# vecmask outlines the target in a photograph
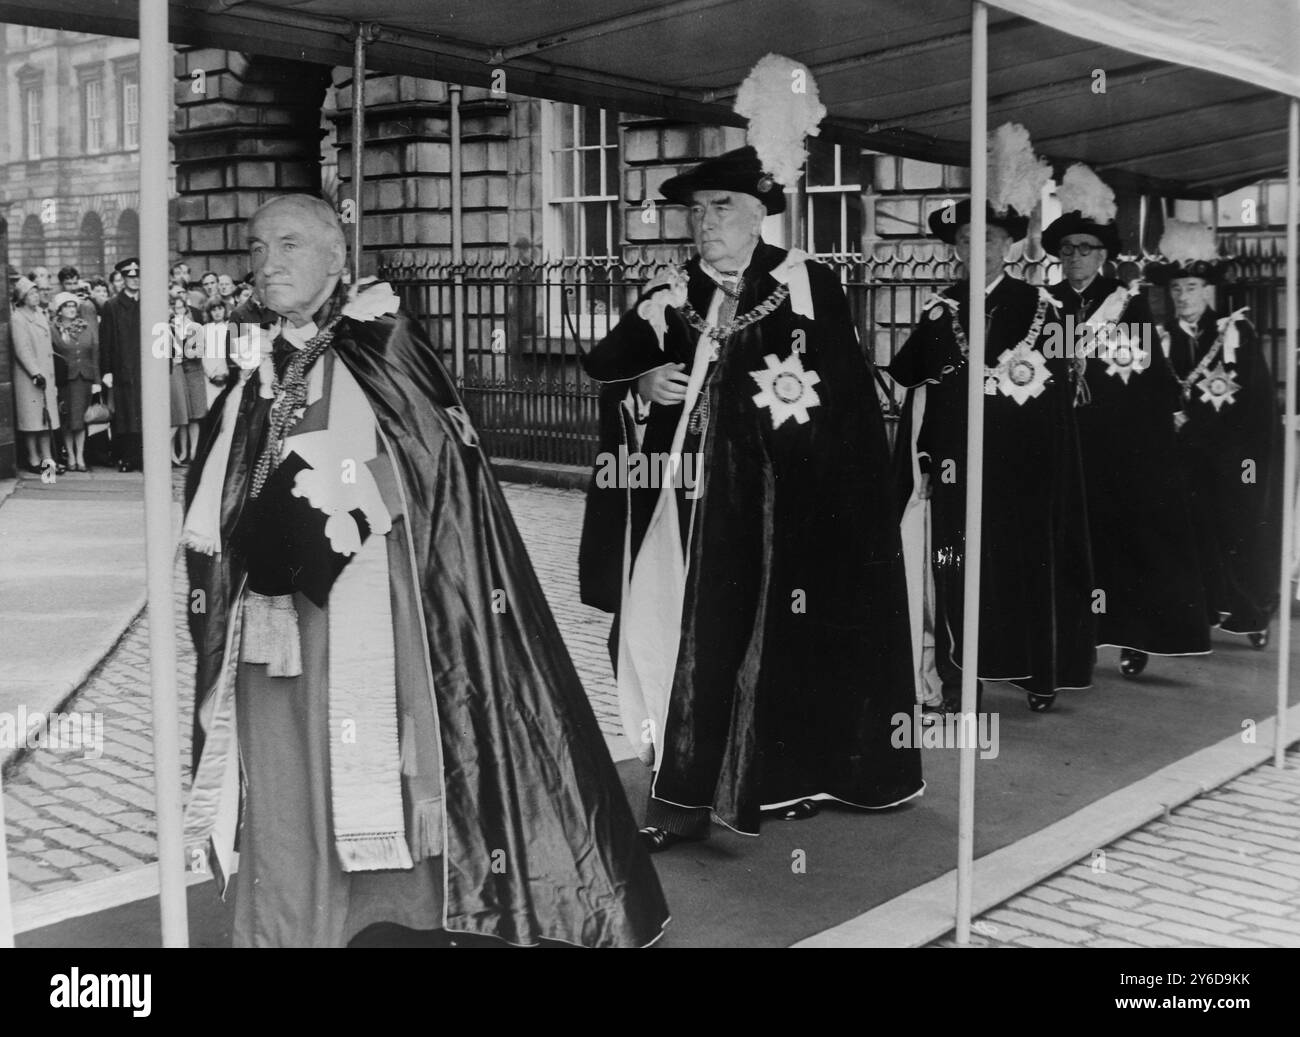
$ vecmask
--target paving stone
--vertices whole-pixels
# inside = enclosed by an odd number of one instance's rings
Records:
[[[999,908],[983,916],[998,925],[1006,924],[1027,930],[1039,936],[1046,936],[1065,941],[1068,945],[1081,945],[1092,936],[1087,930],[1059,924],[1050,920],[1006,908]]]
[[[1135,915],[1133,909],[1116,907],[1108,903],[1097,903],[1076,898],[1066,905],[1070,910],[1093,916],[1097,918],[1137,928],[1141,926],[1143,919],[1141,915]],[[1136,904],[1141,904],[1140,899]]]
[[[64,847],[77,850],[96,845],[98,841],[95,837],[68,827],[58,827],[47,830],[44,834],[45,838]]]
[[[1204,872],[1198,879],[1203,885],[1240,893],[1244,895],[1258,897],[1278,903],[1291,903],[1294,899],[1290,894],[1258,882],[1245,880],[1213,872]]]
[[[114,869],[103,864],[94,863],[74,868],[73,872],[79,881],[89,881],[115,874]]]
[[[1117,923],[1106,922],[1097,927],[1097,932],[1112,937],[1144,947],[1153,948],[1178,947],[1180,943],[1177,938],[1163,933],[1153,932],[1149,929],[1140,929]]]
[[[1261,868],[1212,858],[1188,858],[1188,866],[1196,867],[1203,871],[1242,879],[1258,883],[1288,893],[1293,893],[1300,889],[1300,880],[1266,871]]]
[[[1262,899],[1227,890],[1207,888],[1200,891],[1199,896],[1204,900],[1211,900],[1241,909],[1276,917],[1291,915],[1292,909],[1289,905],[1273,903]]]
[[[1190,911],[1200,912],[1222,919],[1229,919],[1238,913],[1234,908],[1214,901],[1204,899],[1165,889],[1153,888],[1145,894],[1150,900],[1169,905],[1180,907]],[[1158,917],[1168,917],[1161,913]]]
[[[1250,930],[1250,936],[1262,943],[1277,947],[1288,948],[1300,947],[1300,934],[1287,933],[1273,929],[1258,927]]]
[[[146,862],[156,858],[156,838],[131,831],[113,831],[105,834],[104,839],[108,842],[134,853],[141,855]]]
[[[1052,887],[1071,893],[1075,898],[1090,899],[1104,899],[1106,903],[1118,908],[1132,907],[1140,902],[1140,898],[1129,893],[1107,888],[1103,890],[1098,883],[1087,882],[1065,875],[1058,875],[1050,880]]]
[[[8,862],[11,880],[16,879],[35,887],[44,882],[59,878],[58,873],[28,857],[22,856],[11,856]]]
[[[1259,946],[1248,940],[1228,934],[1216,932],[1175,921],[1160,920],[1153,923],[1150,928],[1154,931],[1163,933],[1179,938],[1182,942],[1180,947],[1190,943],[1219,948],[1234,947]]]
[[[111,845],[96,845],[87,847],[85,851],[89,855],[99,859],[119,869],[133,868],[148,862],[141,857],[130,853],[118,847]]]
[[[1238,915],[1239,921],[1248,924],[1279,930],[1300,936],[1300,921],[1251,912]]]
[[[1078,928],[1087,928],[1095,924],[1096,918],[1069,910],[1057,904],[1044,903],[1031,896],[1019,896],[1007,904],[1009,908]]]

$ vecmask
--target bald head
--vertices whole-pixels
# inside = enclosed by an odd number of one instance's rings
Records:
[[[263,204],[249,221],[248,239],[255,283],[261,298],[269,308],[299,326],[310,321],[329,297],[340,278],[346,261],[346,243],[341,225],[332,208],[320,198],[307,195],[286,195],[274,198]]]

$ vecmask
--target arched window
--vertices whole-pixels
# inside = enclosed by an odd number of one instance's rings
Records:
[[[102,220],[98,214],[92,211],[86,213],[81,221],[80,236],[80,250],[78,266],[83,277],[99,276],[105,274],[105,252]]]
[[[138,215],[135,210],[127,209],[121,212],[118,218],[115,242],[116,254],[115,262],[130,257],[138,256],[139,246],[139,224]]]
[[[25,271],[40,266],[46,266],[46,250],[44,228],[39,217],[33,214],[26,217],[23,224],[22,233],[22,257],[21,268]]]

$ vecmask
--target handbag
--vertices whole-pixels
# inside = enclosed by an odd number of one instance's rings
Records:
[[[98,392],[92,395],[92,401],[84,411],[84,421],[87,426],[91,425],[106,424],[110,422],[110,414],[109,409],[102,401]]]

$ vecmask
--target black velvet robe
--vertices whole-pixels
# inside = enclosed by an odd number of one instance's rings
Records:
[[[1021,404],[1000,392],[985,397],[984,472],[981,571],[979,677],[988,680],[1009,680],[1038,694],[1089,686],[1095,651],[1092,572],[1074,405],[1075,388],[1067,359],[1046,360],[1051,377],[1041,394]],[[961,355],[946,305],[932,305],[886,371],[897,383],[910,389],[926,384],[926,401],[917,449],[927,454],[931,488],[931,561],[936,597],[936,649],[941,677],[952,683],[944,667],[960,667],[964,586],[968,363]],[[1015,346],[1028,333],[1037,311],[1039,289],[1005,275],[986,299],[986,366],[994,367],[1003,351]],[[898,484],[904,500],[912,493],[910,447],[916,395],[909,392],[897,439]],[[962,281],[943,294],[959,301],[958,319],[964,332],[969,328],[969,285]],[[1058,319],[1049,306],[1045,320]]]
[[[1273,378],[1249,321],[1237,320],[1239,343],[1234,363],[1225,365],[1240,387],[1233,400],[1217,409],[1203,398],[1199,385],[1191,386],[1182,408],[1189,419],[1178,435],[1179,457],[1192,500],[1193,518],[1211,623],[1222,619],[1222,630],[1241,635],[1265,630],[1278,603],[1281,555],[1283,433]],[[1178,378],[1185,380],[1216,343],[1219,315],[1210,307],[1200,317],[1194,342],[1172,314],[1168,321],[1171,363]]]
[[[1083,461],[1096,588],[1106,593],[1097,612],[1097,644],[1129,648],[1160,655],[1196,654],[1210,651],[1209,627],[1182,467],[1178,462],[1173,413],[1181,407],[1181,393],[1160,342],[1159,329],[1143,294],[1132,297],[1118,321],[1143,328],[1147,339],[1139,344],[1150,354],[1144,371],[1131,368],[1126,382],[1100,354],[1088,358],[1085,377],[1089,402],[1075,409]],[[1079,295],[1064,281],[1048,289],[1060,303],[1061,313],[1082,324],[1123,284],[1099,275]]]
[[[919,753],[890,747],[890,716],[912,708],[906,588],[896,514],[888,485],[888,449],[878,400],[840,284],[826,267],[808,263],[815,320],[794,314],[790,301],[728,340],[703,385],[710,415],[703,437],[688,435],[683,452],[701,451],[702,493],[694,502],[678,488],[682,541],[688,566],[681,636],[654,796],[677,805],[711,807],[717,818],[739,831],[758,832],[760,806],[823,793],[862,807],[891,805],[923,789]],[[663,350],[634,307],[583,362],[590,377],[608,384],[602,396],[602,450],[617,451],[627,431],[620,403],[640,374],[671,361],[691,365],[700,335],[671,307]],[[597,487],[593,478],[584,526],[581,576],[585,602],[613,610],[620,601],[625,520],[630,519],[633,564],[659,491]],[[770,410],[755,403],[758,386],[750,373],[766,370],[765,357],[789,358],[802,339],[801,365],[821,376],[806,424],[790,418],[774,429]],[[738,315],[760,305],[779,285],[770,272],[786,258],[785,251],[760,242],[746,271]],[[668,452],[683,407],[651,405],[641,451]],[[688,264],[690,304],[706,316],[716,286],[694,259]]]
[[[417,581],[428,641],[443,757],[446,823],[446,928],[527,944],[547,939],[588,946],[642,946],[655,940],[669,917],[659,881],[637,834],[634,820],[594,716],[490,466],[463,416],[463,406],[419,323],[400,315],[365,322],[341,321],[331,348],[359,384],[372,408],[404,491],[414,563],[391,577]],[[208,609],[189,616],[197,659],[195,718],[220,679],[228,619],[247,567],[230,540],[245,505],[253,467],[265,438],[270,401],[259,399],[257,373],[245,385],[223,490],[221,531],[226,550],[216,556],[187,552],[191,587],[204,590]],[[216,402],[187,485],[187,505],[199,484],[230,386]],[[195,734],[196,761],[204,742]]]

